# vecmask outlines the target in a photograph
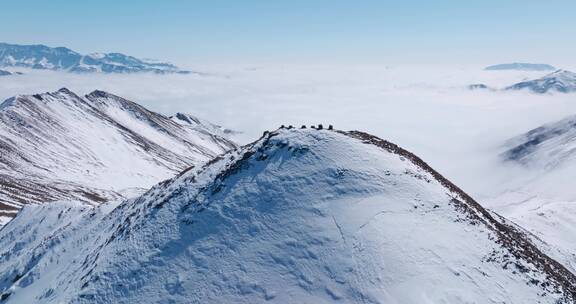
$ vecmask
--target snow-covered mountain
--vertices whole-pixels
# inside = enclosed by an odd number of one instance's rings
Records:
[[[95,91],[82,97],[66,89],[51,93],[17,96],[4,101],[0,106],[0,178],[2,185],[0,189],[0,217],[13,214],[24,204],[69,199],[94,203],[118,198],[129,188],[147,188],[164,179],[169,178],[187,167],[198,164],[234,147],[234,143],[218,134],[212,132],[212,123],[204,127],[200,122],[195,129],[179,124],[167,117],[148,110],[133,102],[102,91]]]
[[[509,63],[507,64],[499,64],[486,67],[485,70],[492,71],[512,70],[519,71],[553,71],[557,69],[549,64],[544,64],[522,63]]]
[[[98,53],[83,55],[67,48],[63,47],[58,47],[54,48],[43,45],[20,45],[0,43],[0,66],[7,67],[24,67],[37,69],[58,70],[73,72],[133,73],[138,72],[150,72],[162,74],[167,73],[190,73],[187,71],[183,71],[174,65],[166,63],[140,59],[119,53]]]
[[[573,185],[574,175],[576,171],[576,116],[571,116],[556,122],[546,124],[508,140],[503,146],[504,151],[500,156],[508,171],[515,172],[505,184],[505,191],[485,201],[488,207],[525,228],[535,237],[543,242],[543,250],[569,268],[572,272],[576,273],[576,190]]]
[[[186,126],[196,131],[219,135],[223,137],[228,137],[235,134],[240,133],[237,131],[231,130],[223,127],[219,125],[214,124],[206,120],[202,119],[190,114],[184,113],[177,113],[169,118],[173,120],[178,124]]]
[[[506,88],[506,90],[529,90],[535,93],[539,93],[541,94],[551,92],[558,92],[565,93],[576,92],[576,73],[564,70],[558,70],[554,72],[538,79],[526,81],[521,82],[513,85]]]
[[[483,208],[469,196],[414,155],[391,143],[364,133],[306,129],[282,129],[266,133],[258,141],[223,155],[157,185],[139,198],[92,207],[63,202],[51,204],[28,206],[0,232],[0,299],[7,303],[333,303],[573,303],[576,299],[576,277],[560,264],[544,254],[529,241],[523,231]]]
[[[509,140],[505,145],[506,151],[502,154],[503,160],[517,162],[527,166],[547,168],[554,168],[564,163],[569,160],[574,160],[576,155],[576,115],[565,118],[559,121],[541,126]]]

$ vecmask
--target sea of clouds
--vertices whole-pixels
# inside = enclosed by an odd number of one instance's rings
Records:
[[[506,92],[498,90],[519,81],[543,76],[546,72],[485,71],[479,66],[449,66],[323,65],[224,65],[197,66],[192,69],[203,73],[187,75],[156,75],[144,74],[122,75],[87,74],[81,75],[47,71],[23,70],[24,75],[0,78],[0,100],[19,94],[30,94],[52,91],[65,87],[83,95],[98,88],[134,101],[162,114],[171,115],[177,112],[186,112],[241,132],[236,139],[244,143],[255,139],[265,130],[275,129],[282,124],[288,125],[333,124],[336,128],[346,130],[362,130],[392,141],[414,152],[474,196],[484,198],[498,195],[538,177],[539,173],[501,162],[498,156],[506,140],[541,125],[576,113],[576,94],[554,94],[538,95],[525,92]],[[495,91],[470,91],[467,86],[475,83],[483,83],[496,89]],[[566,195],[576,195],[567,188]]]

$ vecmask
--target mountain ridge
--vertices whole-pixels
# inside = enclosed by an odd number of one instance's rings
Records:
[[[30,95],[20,95],[7,99],[0,106],[0,175],[6,186],[0,189],[0,209],[14,209],[28,203],[69,199],[95,203],[123,197],[118,192],[125,188],[147,187],[178,172],[186,167],[200,163],[236,146],[233,142],[217,134],[209,133],[209,127],[201,133],[201,126],[194,130],[178,124],[167,117],[149,110],[135,103],[112,94],[97,90],[85,96],[80,96],[65,88],[55,92]]]

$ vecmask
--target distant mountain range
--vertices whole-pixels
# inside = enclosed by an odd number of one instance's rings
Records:
[[[18,75],[22,75],[22,73],[20,72],[12,72],[5,70],[0,69],[0,76],[5,76]]]
[[[187,74],[191,72],[181,70],[175,65],[167,63],[140,59],[119,53],[96,53],[84,55],[64,47],[56,47],[54,48],[43,45],[18,45],[14,44],[0,43],[0,67],[23,67],[36,69],[51,70],[85,73],[99,72],[104,73],[127,73],[148,72],[160,74],[175,73]]]
[[[576,92],[576,73],[564,70],[558,70],[554,72],[543,77],[533,80],[525,81],[518,83],[506,88],[506,90],[529,90],[535,93],[559,92],[564,93]]]
[[[500,64],[486,67],[485,70],[494,71],[508,70],[527,71],[553,71],[557,69],[549,64],[544,64],[522,63],[509,63],[507,64]]]

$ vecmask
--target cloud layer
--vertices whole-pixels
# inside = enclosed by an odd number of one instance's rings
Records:
[[[25,75],[0,78],[0,98],[4,99],[17,94],[29,94],[55,90],[64,86],[79,93],[87,93],[96,89],[105,90],[140,103],[167,116],[177,112],[188,112],[244,133],[238,138],[244,142],[253,140],[265,130],[277,128],[280,124],[333,124],[336,128],[347,130],[354,129],[363,130],[393,141],[414,152],[473,194],[480,197],[489,196],[510,187],[509,180],[526,174],[521,168],[506,167],[499,163],[497,157],[505,140],[542,124],[576,113],[576,95],[537,95],[521,92],[468,91],[465,86],[474,83],[484,83],[492,87],[501,88],[522,80],[542,76],[543,72],[487,72],[478,66],[462,67],[431,66],[409,67],[331,65],[327,66],[280,65],[244,66],[200,66],[205,75],[79,75],[54,72],[25,70]]]

